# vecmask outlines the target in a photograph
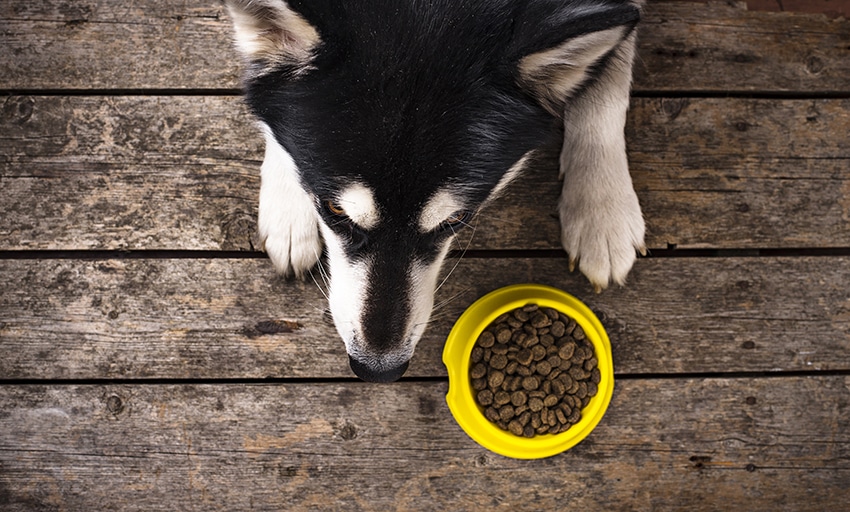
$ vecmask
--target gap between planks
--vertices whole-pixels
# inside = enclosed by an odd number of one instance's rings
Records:
[[[131,250],[127,251],[97,250],[0,250],[0,260],[53,260],[72,259],[76,260],[147,259],[266,259],[266,253],[259,251],[176,250]],[[702,249],[669,247],[648,249],[644,259],[710,257],[716,258],[737,257],[831,257],[850,256],[850,247],[801,248],[745,248],[733,249],[706,248]],[[484,249],[480,250],[454,250],[449,253],[448,258],[471,258],[482,259],[505,258],[564,258],[568,255],[560,249],[516,249],[494,250]]]
[[[127,379],[113,378],[68,379],[56,378],[0,379],[0,386],[27,386],[40,385],[63,386],[93,386],[116,385],[152,386],[197,385],[276,385],[309,384],[355,384],[370,385],[359,379],[354,377],[270,378],[132,378]],[[653,373],[614,373],[617,381],[661,380],[732,380],[837,377],[850,377],[850,370],[812,370],[810,371],[783,371],[767,372],[763,371]],[[444,376],[414,376],[400,378],[397,383],[445,383],[449,379]]]
[[[33,89],[0,89],[0,96],[57,96],[80,97],[130,97],[213,96],[231,97],[243,95],[243,91],[237,88],[203,89],[136,88],[132,89],[121,88],[81,89]],[[782,91],[724,90],[720,91],[684,89],[680,90],[652,90],[636,89],[631,92],[631,96],[637,98],[662,99],[660,98],[725,99],[803,100],[816,99],[850,99],[850,92],[844,91]]]

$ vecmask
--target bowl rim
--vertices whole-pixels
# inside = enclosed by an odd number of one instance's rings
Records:
[[[475,301],[459,318],[448,335],[442,357],[448,372],[449,384],[446,400],[452,414],[459,425],[473,440],[489,450],[504,456],[520,459],[537,459],[555,455],[571,448],[587,437],[601,420],[610,404],[614,386],[613,361],[609,338],[598,318],[588,307],[575,297],[559,289],[539,284],[527,283],[507,286],[494,290]],[[484,417],[472,394],[469,378],[469,355],[480,333],[498,317],[504,313],[525,306],[528,302],[555,309],[574,319],[583,329],[588,340],[593,344],[601,375],[597,393],[582,411],[582,419],[568,430],[558,434],[543,434],[528,439],[502,430]]]

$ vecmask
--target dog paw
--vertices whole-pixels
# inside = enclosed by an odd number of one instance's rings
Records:
[[[259,202],[258,229],[261,243],[277,271],[288,276],[294,275],[300,278],[317,263],[322,252],[322,244],[318,224],[318,215],[312,198],[300,184],[295,163],[289,154],[279,145],[271,134],[271,130],[265,127],[266,143],[266,154],[261,170],[261,182]]]
[[[322,252],[322,243],[318,226],[317,215],[310,199],[303,191],[299,191],[304,197],[297,200],[291,196],[285,200],[279,200],[271,204],[267,201],[260,200],[258,222],[260,239],[263,247],[277,271],[288,276],[294,275],[300,278],[317,263]]]
[[[644,241],[645,225],[637,197],[633,189],[610,191],[602,196],[594,199],[587,197],[570,197],[566,186],[559,205],[562,244],[570,259],[570,270],[574,271],[577,261],[579,270],[587,277],[598,294],[612,282],[622,285],[636,258],[636,250],[645,256],[646,250]]]

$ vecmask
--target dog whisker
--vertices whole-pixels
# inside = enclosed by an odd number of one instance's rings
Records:
[[[432,309],[432,315],[437,312],[438,312],[447,305],[449,304],[459,297],[467,292],[473,288],[467,287],[434,305]]]
[[[445,308],[451,303],[471,290],[473,290],[471,286],[462,289],[456,293],[436,303],[432,308],[430,317],[427,321],[415,325],[415,327],[422,325],[429,325],[436,321],[439,321],[447,318],[449,311]]]
[[[462,249],[462,253],[456,258],[456,261],[451,269],[440,283],[435,290],[435,294],[442,287],[457,267],[462,259],[463,255],[467,252],[471,244],[474,237],[475,231],[476,226],[477,228],[477,217],[476,220],[476,225],[470,227],[472,231],[467,242],[466,246]],[[456,235],[454,228],[452,228],[452,232]]]
[[[320,275],[325,286],[325,288],[329,290],[330,286],[330,281],[329,276],[323,264],[321,256],[318,252],[314,246],[314,254],[316,255],[317,265]]]
[[[314,247],[314,252],[317,258],[317,267],[319,271],[320,276],[325,285],[325,287],[329,289],[329,287],[322,264],[320,256]],[[308,272],[312,280],[325,298],[325,299],[329,301],[329,297],[328,293],[316,279],[313,272],[311,268]]]
[[[312,280],[315,284],[326,300],[330,300],[329,299],[328,295],[316,279],[313,273],[312,269],[308,272]]]
[[[458,223],[466,227],[470,227],[468,228],[474,229],[473,225],[468,221],[462,220]],[[478,218],[476,215],[475,220],[477,226],[477,224]],[[452,231],[456,233],[454,230],[454,227],[452,227]]]
[[[322,306],[317,305],[311,302],[306,302],[307,305],[313,308],[317,311],[323,314],[326,308]]]

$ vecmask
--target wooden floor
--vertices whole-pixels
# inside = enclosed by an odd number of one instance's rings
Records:
[[[582,276],[569,274],[554,215],[558,184],[553,161],[545,159],[493,209],[481,216],[471,249],[436,298],[451,301],[436,313],[404,380],[387,386],[356,381],[315,283],[277,279],[264,255],[253,250],[262,143],[238,95],[238,59],[231,48],[229,22],[219,3],[160,0],[78,2],[1,0],[0,13],[0,511],[209,510],[847,510],[850,493],[850,22],[833,14],[748,11],[744,4],[649,3],[643,24],[634,95],[627,130],[633,179],[647,219],[650,256],[637,261],[627,286],[594,294]],[[555,285],[579,297],[597,311],[612,338],[617,382],[609,412],[591,436],[565,454],[534,462],[502,458],[476,445],[455,424],[444,401],[447,385],[440,350],[452,323],[469,303],[498,286],[528,281]]]

